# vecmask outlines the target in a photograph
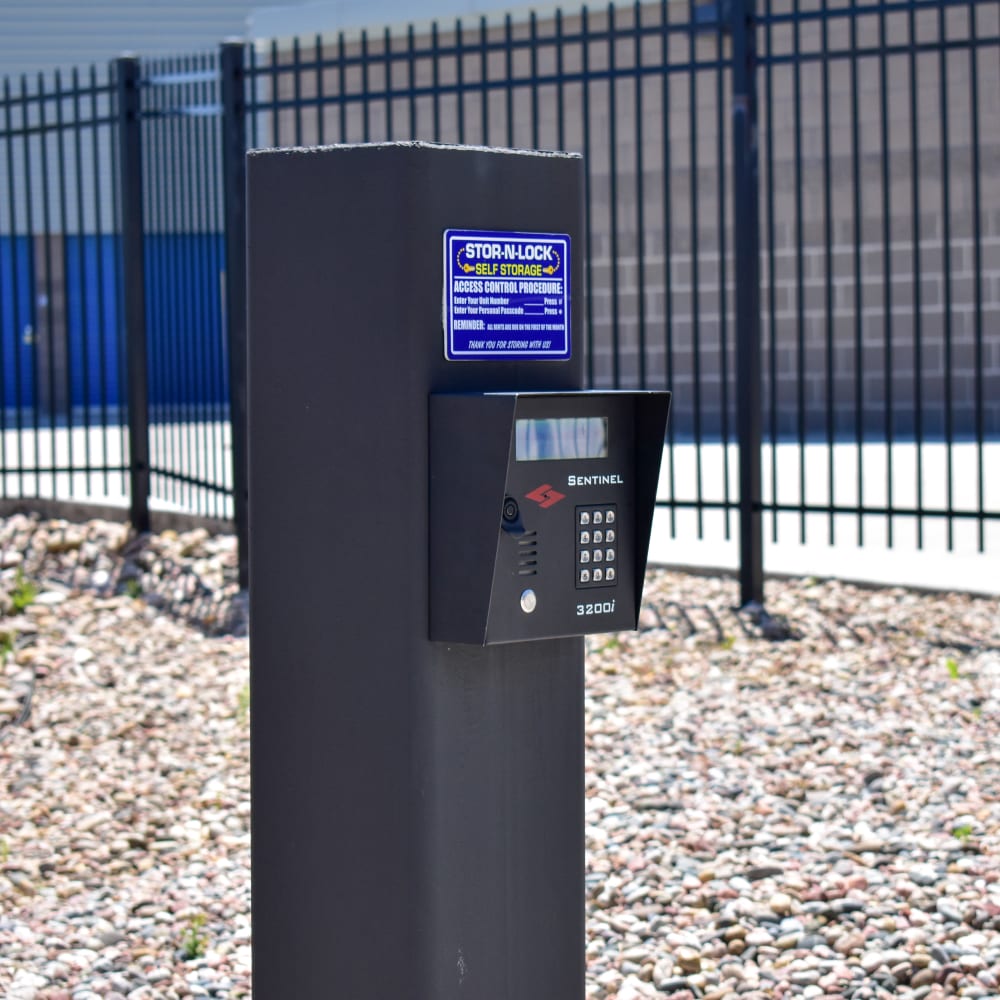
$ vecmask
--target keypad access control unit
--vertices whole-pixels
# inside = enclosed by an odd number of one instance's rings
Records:
[[[636,627],[669,404],[669,392],[597,392],[434,394],[430,400],[430,639],[442,641],[484,644],[622,630]]]

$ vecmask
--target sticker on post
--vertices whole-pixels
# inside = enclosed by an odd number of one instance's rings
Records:
[[[443,316],[445,357],[449,360],[489,360],[494,361],[567,360],[571,357],[570,274],[570,240],[568,235],[450,229],[444,233],[444,293]]]

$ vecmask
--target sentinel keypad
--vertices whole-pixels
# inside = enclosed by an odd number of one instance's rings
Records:
[[[616,524],[617,508],[616,504],[595,504],[576,507],[576,523],[574,528],[576,539],[576,557],[575,568],[577,588],[604,587],[617,585],[617,574],[614,564],[617,559],[617,530],[609,526]]]

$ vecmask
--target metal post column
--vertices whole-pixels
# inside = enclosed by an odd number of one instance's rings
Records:
[[[122,274],[129,430],[130,518],[134,531],[145,532],[150,529],[149,499],[150,485],[149,415],[143,217],[140,80],[140,63],[137,57],[122,57],[114,61],[117,89],[117,111],[119,150]]]
[[[231,432],[234,518],[238,548],[238,573],[240,588],[249,586],[249,562],[247,468],[247,425],[246,264],[246,113],[244,59],[244,43],[228,42],[221,45],[220,56],[222,119],[222,146],[225,246],[226,341],[228,346],[230,420]]]
[[[741,606],[763,603],[762,471],[761,350],[759,268],[759,192],[756,75],[756,29],[754,0],[732,0],[731,12],[734,193],[735,317],[740,500],[740,580]]]
[[[575,390],[582,386],[582,252],[572,258],[574,351],[570,360],[446,361],[442,320],[444,236],[448,228],[565,234],[582,251],[582,161],[576,156],[401,143],[252,152],[247,161],[251,601],[254,995],[261,1000],[348,998],[352,1000],[579,1000],[584,994],[584,830],[583,639],[575,636],[482,646],[429,640],[429,418],[432,393]],[[461,549],[466,541],[454,525],[450,544]]]

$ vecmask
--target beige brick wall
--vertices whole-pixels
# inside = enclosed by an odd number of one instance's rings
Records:
[[[949,398],[955,432],[974,430],[980,392],[987,432],[1000,433],[1000,70],[998,4],[939,10],[929,3],[926,10],[857,17],[837,9],[826,23],[801,17],[798,24],[762,23],[758,33],[763,326],[768,426],[773,349],[775,426],[784,435],[799,427],[799,379],[807,431],[824,432],[830,409],[837,432],[852,433],[858,422],[871,435],[912,432],[918,395],[925,433],[944,432]],[[429,36],[413,39],[411,60],[406,36],[389,39],[390,69],[383,37],[368,40],[367,90],[359,64],[299,72],[297,95],[314,106],[258,115],[258,141],[282,144],[415,138],[576,150],[587,156],[591,291],[586,307],[596,385],[613,383],[617,355],[620,384],[668,385],[675,390],[674,428],[679,434],[733,428],[734,391],[732,217],[729,42],[713,33],[687,31],[688,3],[669,3],[664,27],[658,3],[641,7],[638,32],[633,9],[617,9],[611,41],[607,12],[563,17],[558,47],[555,21],[536,23],[533,71],[531,46],[490,53],[484,63],[479,25],[438,33],[436,61]],[[278,53],[287,69],[260,81],[260,98],[296,96],[290,52]],[[361,40],[348,38],[342,48],[326,39],[323,56],[358,56]],[[533,36],[529,22],[508,28],[515,47]],[[419,95],[384,98],[387,77],[397,89],[415,87]],[[460,77],[466,90],[435,99],[430,88],[452,87]],[[508,29],[495,25],[486,33],[490,42],[505,39]],[[793,65],[767,59],[795,51],[801,56]],[[774,15],[791,10],[791,0],[773,0]],[[816,0],[802,0],[799,11],[817,10]],[[315,49],[301,49],[299,63],[315,57]],[[612,62],[619,73],[613,84],[605,74]]]

